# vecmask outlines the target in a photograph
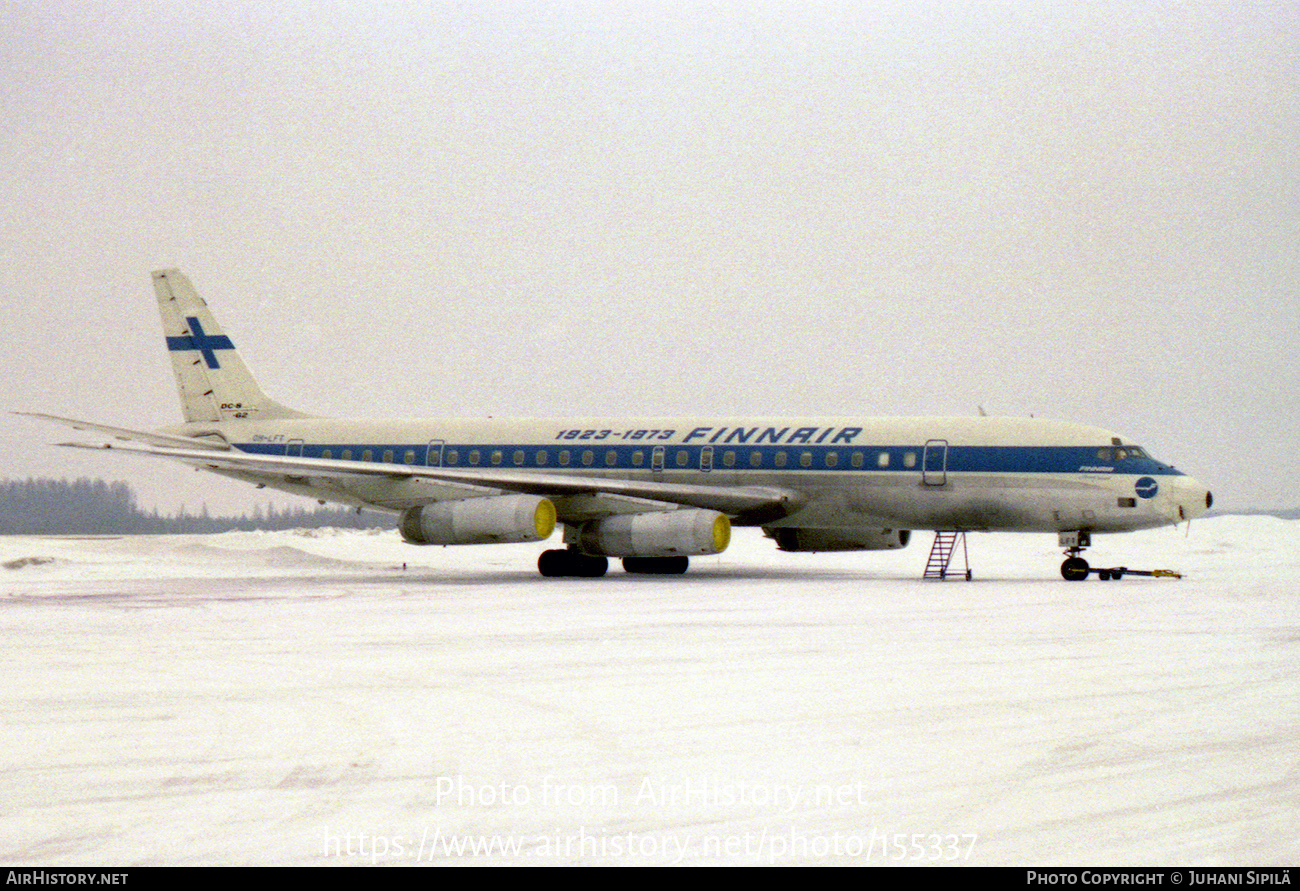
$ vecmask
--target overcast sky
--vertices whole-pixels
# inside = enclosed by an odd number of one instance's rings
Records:
[[[177,265],[191,277],[272,397],[302,410],[342,416],[735,414],[1036,414],[1113,428],[1211,485],[1222,508],[1300,506],[1295,445],[1300,438],[1300,3],[1278,2],[1122,2],[375,3],[2,1],[0,285],[8,310],[0,341],[6,410],[42,411],[143,428],[181,419],[151,289],[150,270]],[[95,476],[132,481],[146,506],[249,510],[267,494],[169,463],[48,448],[76,434],[6,414],[0,424],[2,476]]]

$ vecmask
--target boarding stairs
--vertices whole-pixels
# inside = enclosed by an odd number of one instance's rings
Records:
[[[965,569],[963,577],[969,582],[972,578],[966,543],[966,533],[953,531],[936,531],[934,542],[930,551],[923,578],[928,579],[944,580],[949,577],[951,561],[957,551],[959,541]]]

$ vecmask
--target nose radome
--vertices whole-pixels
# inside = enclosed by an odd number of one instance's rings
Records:
[[[1213,503],[1213,496],[1208,487],[1196,480],[1189,477],[1181,479],[1175,487],[1174,498],[1177,509],[1179,520],[1189,520],[1202,515],[1209,510]]]

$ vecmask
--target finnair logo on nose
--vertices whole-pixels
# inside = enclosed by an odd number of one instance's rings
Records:
[[[1150,477],[1142,477],[1136,481],[1135,486],[1136,494],[1140,497],[1146,499],[1154,498],[1158,491],[1158,484],[1156,480]]]
[[[226,335],[209,335],[204,333],[201,323],[197,317],[190,316],[186,318],[192,334],[166,338],[168,351],[187,351],[196,350],[200,352],[208,368],[219,369],[220,367],[215,350],[235,350],[233,343]]]

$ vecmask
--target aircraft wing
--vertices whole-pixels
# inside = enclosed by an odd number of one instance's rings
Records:
[[[252,474],[275,479],[291,478],[295,481],[317,480],[326,484],[345,478],[380,477],[398,480],[418,479],[480,489],[558,497],[605,495],[714,510],[750,521],[781,518],[803,505],[806,497],[796,490],[761,486],[717,487],[678,483],[613,479],[592,475],[576,475],[491,468],[461,469],[271,455],[250,454],[233,449],[177,448],[162,442],[126,445],[67,442],[61,446],[98,450],[109,450],[169,458],[213,470]],[[101,429],[96,425],[85,425],[89,429]]]

